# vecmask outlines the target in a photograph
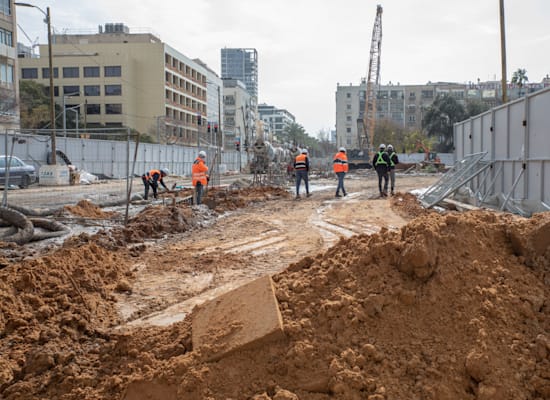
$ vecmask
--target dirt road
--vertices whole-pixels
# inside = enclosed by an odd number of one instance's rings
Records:
[[[335,183],[334,179],[315,179],[311,181],[312,197],[297,200],[291,195],[287,198],[262,202],[227,213],[205,229],[172,236],[161,242],[150,242],[140,256],[135,260],[131,293],[118,295],[118,302],[121,314],[133,326],[146,324],[157,325],[166,325],[184,318],[194,306],[258,277],[278,272],[290,264],[306,256],[315,254],[332,246],[342,237],[346,238],[358,233],[376,233],[382,228],[398,229],[407,221],[391,209],[390,200],[378,198],[373,176],[350,174],[345,181],[349,196],[341,198],[334,198]],[[397,201],[409,190],[427,187],[439,177],[433,175],[398,176],[399,195],[393,199]]]

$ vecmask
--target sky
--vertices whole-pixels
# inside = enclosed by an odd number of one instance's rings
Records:
[[[461,83],[501,79],[499,0],[391,0],[381,1],[359,0],[151,0],[28,0],[45,11],[50,7],[52,25],[56,33],[97,33],[99,25],[107,23],[123,23],[131,29],[153,32],[164,42],[192,59],[199,58],[217,73],[221,75],[220,56],[222,48],[254,48],[258,51],[259,71],[259,103],[266,103],[289,111],[311,136],[316,136],[321,131],[329,131],[335,128],[335,95],[338,83],[358,85],[368,73],[370,48],[377,3],[383,6],[380,74],[381,84],[422,84],[441,81]],[[507,79],[519,68],[525,69],[530,82],[540,82],[550,71],[550,0],[505,0]],[[17,22],[30,39],[18,28],[18,41],[26,44],[47,42],[47,31],[41,12],[35,9],[17,6]]]

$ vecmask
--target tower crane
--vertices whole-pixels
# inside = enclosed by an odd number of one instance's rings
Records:
[[[359,147],[363,154],[366,150],[370,160],[375,150],[374,145],[374,136],[376,113],[376,90],[379,86],[380,82],[380,63],[382,36],[382,6],[377,4],[377,10],[372,33],[368,75],[366,82],[365,105],[362,122],[363,128],[359,138]]]

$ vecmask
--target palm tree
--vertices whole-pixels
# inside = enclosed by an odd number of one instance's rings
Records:
[[[525,83],[528,82],[528,78],[526,74],[526,69],[519,68],[518,70],[514,72],[512,78],[511,83],[516,84],[517,84],[520,89],[519,92],[519,96],[523,95],[522,94],[522,89]]]

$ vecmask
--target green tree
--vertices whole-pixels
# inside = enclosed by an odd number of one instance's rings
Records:
[[[524,84],[528,82],[527,72],[526,69],[519,68],[519,69],[514,72],[512,76],[511,83],[516,84],[520,89],[519,94],[521,97],[522,93],[522,89],[524,85]]]
[[[436,138],[437,142],[435,150],[441,152],[451,152],[454,146],[453,139],[453,124],[464,120],[468,117],[464,108],[453,96],[445,95],[438,95],[432,104],[427,110],[422,121],[422,125],[424,130],[428,136]]]
[[[466,102],[466,113],[468,118],[478,115],[490,109],[490,107],[488,104],[476,99],[474,99]]]
[[[397,151],[403,150],[406,133],[406,129],[402,126],[394,122],[389,119],[378,120],[375,127],[374,142],[370,147],[378,148],[379,144],[383,143],[387,145],[392,144]]]
[[[50,124],[50,119],[49,104],[50,100],[45,86],[32,80],[21,80],[19,84],[20,94],[20,123],[22,128],[27,129],[36,129],[49,128]],[[75,116],[75,112],[68,112],[66,116],[67,118],[67,126],[70,130],[76,126]],[[62,118],[58,118],[61,112],[61,107],[55,103],[56,128],[62,128]]]

